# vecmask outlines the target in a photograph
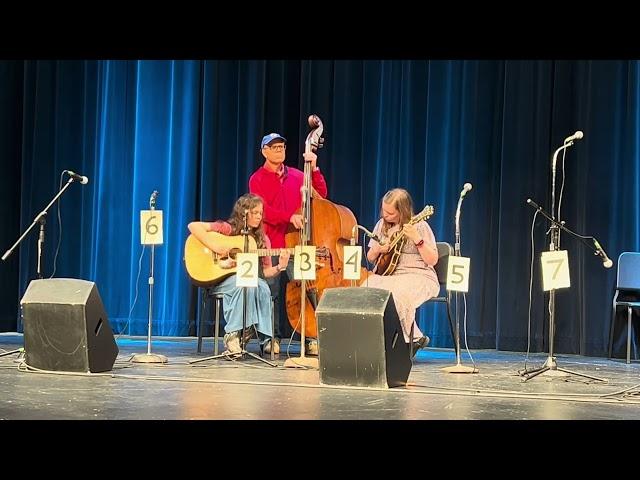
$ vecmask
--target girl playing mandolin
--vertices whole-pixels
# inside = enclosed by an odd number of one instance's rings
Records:
[[[410,221],[414,215],[412,199],[406,189],[396,188],[387,192],[383,197],[381,203],[381,217],[372,232],[382,241],[382,245],[374,239],[369,240],[367,256],[369,262],[375,263],[394,251],[389,244],[398,235],[404,236],[404,239],[396,244],[395,266],[391,274],[383,275],[377,273],[370,275],[362,285],[391,291],[404,335],[405,342],[409,343],[413,324],[413,352],[428,345],[430,339],[422,333],[415,321],[416,309],[429,299],[438,295],[440,287],[434,267],[438,260],[438,255],[435,236],[429,225],[423,220],[414,223]],[[386,269],[378,273],[385,273]]]
[[[188,226],[189,231],[205,246],[220,257],[220,262],[234,262],[228,257],[229,249],[221,245],[215,244],[215,238],[206,232],[214,232],[233,236],[240,235],[244,225],[244,217],[246,211],[249,233],[255,240],[258,248],[270,248],[270,243],[263,230],[263,200],[258,196],[250,193],[242,196],[236,201],[231,215],[228,221],[202,222],[191,222]],[[223,293],[223,309],[226,322],[224,340],[225,347],[231,353],[241,353],[240,334],[243,324],[243,294],[242,287],[236,287],[236,275],[233,274],[214,287],[214,292]],[[262,351],[265,342],[270,340],[272,336],[271,315],[271,295],[269,287],[263,278],[258,278],[258,288],[247,288],[247,311],[245,339],[252,337],[254,327],[257,330]],[[290,255],[287,250],[282,250],[276,267],[269,256],[261,257],[261,277],[271,278],[286,268]]]

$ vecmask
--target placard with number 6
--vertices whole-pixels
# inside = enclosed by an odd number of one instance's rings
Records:
[[[296,246],[294,253],[294,280],[315,280],[316,276],[315,254],[316,250],[316,246],[310,245],[312,246]]]
[[[143,245],[158,245],[163,244],[163,219],[162,210],[140,210],[141,243]]]
[[[546,291],[570,287],[570,276],[568,262],[568,253],[565,249],[561,251],[548,251],[542,252],[541,256],[543,279],[543,290]]]
[[[236,274],[236,287],[257,287],[258,283],[258,266],[259,258],[257,254],[253,253],[238,253],[236,256],[237,273]]]
[[[457,256],[449,256],[448,260],[447,279],[446,289],[451,291],[468,292],[469,282],[470,262],[470,258]]]

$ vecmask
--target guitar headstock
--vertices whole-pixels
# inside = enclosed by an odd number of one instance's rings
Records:
[[[422,220],[430,218],[434,213],[434,207],[431,205],[426,205],[421,212],[414,217],[413,218],[411,222],[412,223],[416,223]]]

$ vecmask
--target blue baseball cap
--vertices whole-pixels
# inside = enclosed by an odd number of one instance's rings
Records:
[[[281,139],[282,141],[286,143],[286,139],[280,135],[276,133],[271,133],[267,135],[266,135],[262,138],[261,145],[261,149],[272,142],[273,141],[277,139]]]

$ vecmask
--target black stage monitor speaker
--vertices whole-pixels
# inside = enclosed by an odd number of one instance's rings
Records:
[[[409,346],[404,339],[392,295],[389,291],[375,288],[357,287],[325,289],[316,311],[318,331],[320,384],[343,385],[386,388],[406,385],[412,364],[409,351]]]
[[[33,280],[29,285],[21,301],[24,330],[26,363],[35,368],[52,371],[87,372],[102,372],[111,370],[119,351],[101,299],[96,284],[92,282],[78,279],[57,278],[49,279]]]

